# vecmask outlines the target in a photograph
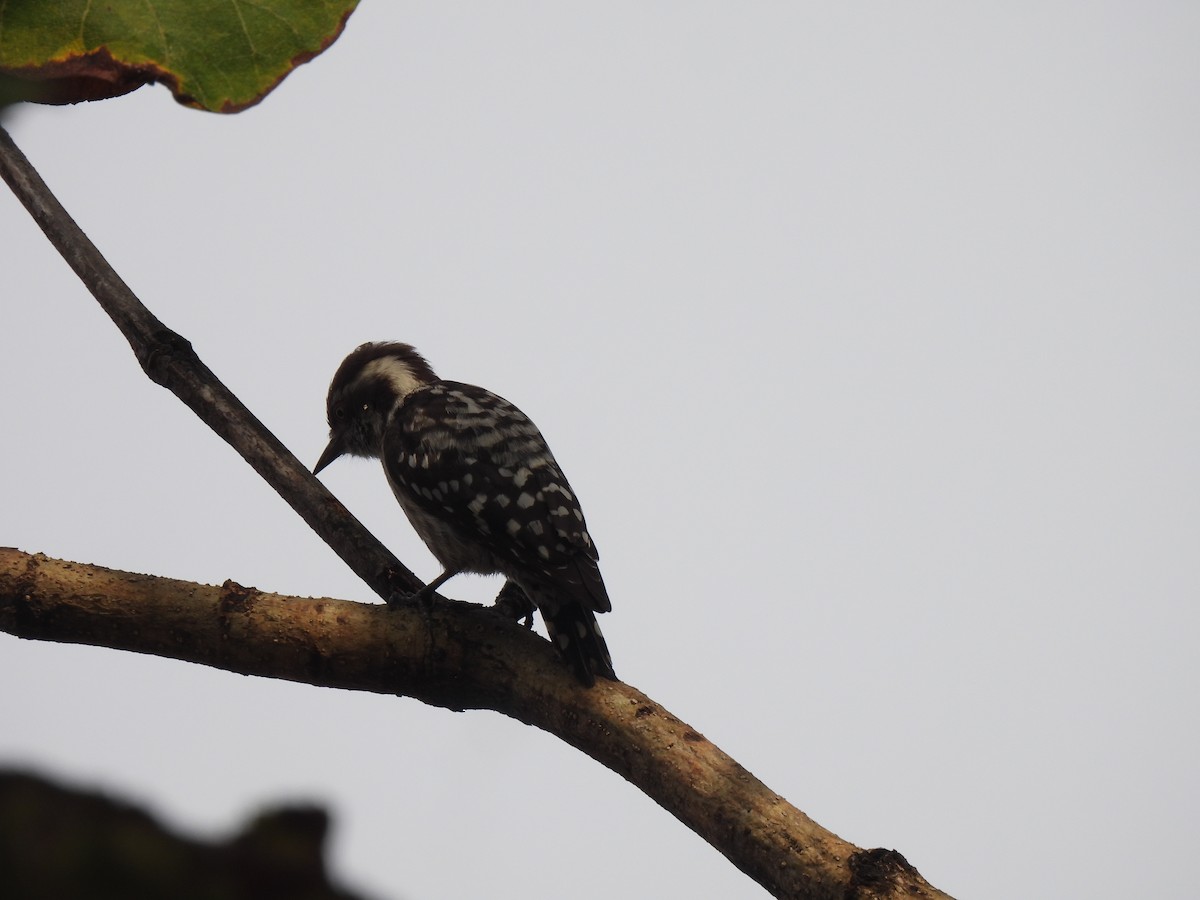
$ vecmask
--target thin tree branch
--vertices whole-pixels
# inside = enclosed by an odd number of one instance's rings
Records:
[[[777,897],[828,900],[851,898],[943,898],[894,850],[861,850],[826,830],[767,787],[707,739],[632,686],[604,680],[591,690],[580,687],[558,660],[549,644],[495,611],[468,604],[437,604],[432,611],[268,594],[228,582],[220,588],[165,578],[127,573],[0,548],[0,629],[24,638],[92,644],[190,661],[242,674],[266,676],[326,686],[409,696],[433,705],[456,709],[488,708],[552,733],[633,783]]]
[[[604,680],[590,691],[581,687],[558,661],[549,644],[488,608],[442,600],[431,610],[280,597],[226,583],[221,589],[34,557],[12,550],[0,550],[0,629],[21,637],[112,647],[201,663],[232,671],[331,686],[404,695],[450,709],[489,708],[553,733],[635,784],[777,897],[807,898],[941,897],[895,851],[859,849],[825,830],[773,792],[699,734],[631,686]],[[166,327],[143,306],[69,216],[1,127],[0,174],[120,329],[149,377],[169,389],[244,457],[358,575],[386,600],[396,589],[415,590],[421,583],[341,505],[200,361],[187,341]]]
[[[0,126],[0,175],[129,342],[140,365],[154,382],[170,390],[246,460],[314,530],[384,600],[397,591],[417,591],[423,583],[384,546],[293,455],[201,361],[188,341],[167,327],[144,306],[69,215],[7,133]]]

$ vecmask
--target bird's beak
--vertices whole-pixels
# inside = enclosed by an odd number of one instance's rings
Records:
[[[317,462],[313,470],[314,475],[319,473],[332,462],[345,453],[344,440],[343,434],[339,433],[334,433],[331,437],[330,441]]]

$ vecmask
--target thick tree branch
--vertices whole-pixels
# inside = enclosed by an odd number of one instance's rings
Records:
[[[24,638],[91,644],[185,660],[236,672],[342,688],[405,695],[443,708],[489,708],[554,734],[636,785],[777,897],[834,900],[877,898],[943,898],[895,851],[860,849],[827,831],[768,788],[707,739],[632,686],[603,680],[590,691],[577,684],[546,642],[493,610],[466,603],[439,603],[430,611],[274,595],[228,582],[220,587],[121,572],[0,548],[0,629]]]

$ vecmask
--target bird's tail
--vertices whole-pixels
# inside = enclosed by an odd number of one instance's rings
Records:
[[[576,603],[563,603],[552,611],[545,608],[541,609],[550,639],[565,661],[570,665],[579,681],[589,687],[594,685],[596,675],[618,681],[606,643],[592,611]]]

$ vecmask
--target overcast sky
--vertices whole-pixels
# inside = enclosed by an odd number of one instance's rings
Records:
[[[161,87],[82,107],[21,109],[6,124],[51,187],[147,305],[180,334],[302,460],[314,463],[326,441],[323,396],[338,361],[361,340],[413,342],[445,377],[483,384],[517,403],[539,423],[583,502],[615,608],[602,622],[619,674],[679,715],[819,822],[860,846],[897,848],[935,885],[961,898],[1191,896],[1195,890],[1200,706],[1200,7],[1193,3],[394,3],[364,2],[336,44],[249,112],[228,118],[184,109]],[[188,834],[225,835],[264,804],[306,798],[332,807],[335,876],[379,900],[660,897],[761,898],[765,892],[636,789],[552,737],[491,713],[454,714],[406,700],[255,679],[152,657],[0,638],[0,761],[132,796]],[[251,470],[171,395],[147,381],[119,334],[12,197],[0,195],[0,400],[5,408],[0,543],[118,569],[374,602],[374,597]],[[420,576],[439,571],[395,505],[377,463],[341,460],[323,479]],[[487,602],[496,580],[459,578],[447,593]]]

